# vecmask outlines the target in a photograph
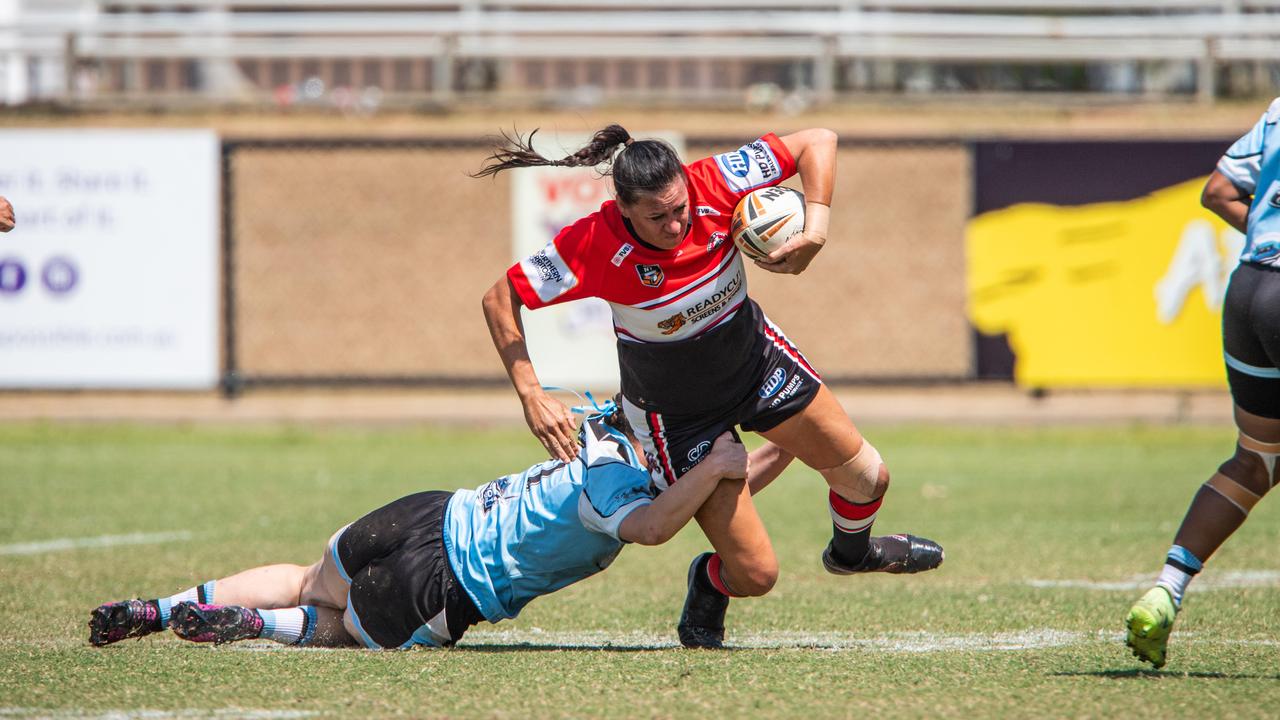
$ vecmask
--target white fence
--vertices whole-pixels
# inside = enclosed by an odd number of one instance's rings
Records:
[[[459,89],[459,64],[488,63],[497,77],[484,86],[488,93],[518,95],[527,83],[511,78],[513,62],[548,60],[691,60],[740,62],[780,60],[804,63],[804,85],[821,101],[842,93],[841,69],[858,62],[1154,64],[1180,63],[1190,69],[1195,93],[1205,101],[1216,97],[1219,69],[1234,64],[1250,65],[1260,77],[1276,62],[1280,38],[1280,0],[1164,0],[1158,3],[1097,0],[443,0],[377,0],[377,10],[362,10],[350,0],[217,0],[97,2],[90,0],[0,0],[0,97],[10,103],[40,100],[84,101],[114,95],[149,96],[190,95],[213,101],[242,100],[272,82],[245,83],[243,61],[423,61],[430,69],[412,69],[435,101],[450,102]],[[185,62],[192,77],[180,82],[146,81],[141,62]],[[118,87],[105,87],[86,71],[108,64],[118,69]]]

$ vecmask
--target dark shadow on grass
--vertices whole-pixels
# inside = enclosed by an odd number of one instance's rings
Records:
[[[1263,680],[1280,680],[1280,675],[1239,674],[1214,672],[1189,672],[1163,671],[1138,668],[1133,669],[1092,671],[1068,671],[1048,673],[1052,676],[1063,677],[1077,677],[1086,676],[1120,680],[1142,678],[1153,678],[1170,680],[1187,679]]]

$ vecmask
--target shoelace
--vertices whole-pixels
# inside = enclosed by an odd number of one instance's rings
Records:
[[[548,391],[561,391],[570,393],[582,400],[585,404],[569,407],[572,413],[584,415],[586,420],[591,420],[610,415],[617,409],[617,405],[611,399],[606,401],[602,404],[596,400],[590,391],[585,390],[581,393],[571,389],[557,386],[545,386],[541,389]],[[594,409],[594,414],[587,414]]]

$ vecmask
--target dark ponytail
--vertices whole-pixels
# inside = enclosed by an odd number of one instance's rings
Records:
[[[574,167],[595,167],[605,163],[611,166],[605,173],[612,176],[617,199],[624,204],[634,204],[641,195],[658,193],[683,174],[682,165],[675,151],[668,143],[658,140],[633,141],[628,131],[619,125],[613,124],[597,132],[586,146],[560,160],[549,160],[532,149],[532,142],[536,129],[523,139],[517,132],[512,136],[503,132],[501,145],[486,159],[486,163],[473,177],[491,177],[504,170],[522,167],[545,166]],[[623,152],[613,153],[619,145],[625,145]]]

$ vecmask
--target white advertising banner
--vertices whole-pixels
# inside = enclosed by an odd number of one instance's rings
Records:
[[[0,237],[0,387],[188,389],[211,388],[218,382],[218,212],[219,144],[213,131],[0,130],[0,191],[15,207],[16,228]]]
[[[620,381],[611,312],[605,301],[592,298],[532,311],[526,309],[521,313],[531,359],[541,383],[573,389],[595,389],[617,391]],[[523,259],[546,245],[566,226],[599,209],[602,203],[612,198],[611,179],[590,168],[538,167],[513,171],[513,248],[515,260]],[[571,154],[588,142],[591,136],[583,134],[559,134],[544,129],[535,136],[534,148],[545,157],[557,159]],[[640,138],[657,138],[671,143],[683,158],[683,137],[676,133],[641,133]]]

